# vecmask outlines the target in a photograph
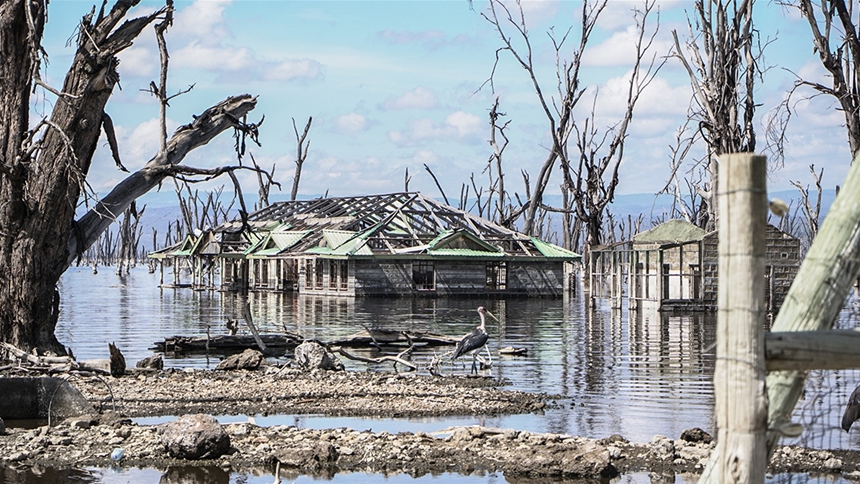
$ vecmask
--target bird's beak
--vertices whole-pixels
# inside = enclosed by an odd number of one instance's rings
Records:
[[[489,311],[488,310],[484,310],[485,314],[489,315],[492,318],[498,322],[500,322],[500,320]]]

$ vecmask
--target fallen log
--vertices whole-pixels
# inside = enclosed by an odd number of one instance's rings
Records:
[[[258,348],[257,339],[252,335],[217,335],[212,337],[202,336],[175,336],[167,337],[162,341],[153,343],[154,347],[149,349],[163,352],[191,353],[196,352],[240,352],[250,348]],[[264,344],[267,349],[279,352],[284,352],[292,350],[302,342],[303,338],[295,335],[273,334],[259,334],[259,338]]]

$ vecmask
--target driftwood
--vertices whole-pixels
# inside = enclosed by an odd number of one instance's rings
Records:
[[[429,346],[434,346],[455,345],[459,340],[459,338],[449,336],[435,333],[409,332],[390,330],[371,329],[365,328],[365,330],[354,334],[344,339],[336,341],[331,343],[332,346],[349,347],[354,347],[392,345],[390,346],[403,345],[411,346],[414,344]]]
[[[66,364],[75,363],[74,359],[67,356],[37,356],[26,352],[10,344],[4,342],[0,342],[0,347],[10,360],[14,358],[20,359],[23,362],[39,366],[66,365]]]
[[[528,349],[524,347],[518,347],[509,346],[499,349],[499,354],[503,355],[512,356],[526,356],[528,352]]]
[[[31,372],[52,374],[76,371],[91,372],[106,375],[110,374],[110,359],[105,359],[76,361],[73,357],[65,356],[37,356],[26,352],[8,343],[0,342],[0,359],[17,359],[21,362],[16,365],[4,365],[0,370],[6,370],[14,368],[19,368]]]
[[[154,347],[149,349],[165,352],[204,352],[208,351],[219,352],[235,352],[250,348],[257,348],[258,345],[253,335],[217,335],[212,337],[202,336],[173,336],[167,338],[163,341],[154,343]],[[304,340],[298,335],[270,334],[258,334],[260,339],[269,351],[282,352],[293,349]]]
[[[243,311],[244,318],[247,325],[252,332],[255,342],[259,348],[261,352],[265,355],[270,353],[265,343],[261,338],[253,320],[250,308],[250,303],[246,303],[244,306]]]
[[[407,367],[412,371],[417,370],[417,366],[412,363],[401,358],[399,356],[387,355],[375,358],[365,357],[352,354],[346,351],[341,347],[337,346],[333,346],[329,348],[333,353],[337,353],[349,359],[356,361],[360,361],[368,363],[374,363],[378,364],[386,362],[393,362],[395,366],[395,370],[398,363]]]
[[[109,345],[110,360],[109,367],[111,376],[116,377],[124,376],[126,369],[126,364],[124,356],[117,346],[111,342]]]

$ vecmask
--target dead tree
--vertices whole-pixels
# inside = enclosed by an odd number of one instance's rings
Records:
[[[123,219],[119,226],[118,251],[116,258],[116,274],[121,275],[128,272],[137,262],[137,250],[142,232],[142,227],[140,227],[140,221],[146,207],[142,207],[138,212],[136,202],[132,202],[130,206],[123,212]]]
[[[582,28],[578,49],[573,51],[571,60],[558,64],[558,97],[544,94],[544,90],[537,76],[532,47],[522,6],[517,2],[517,9],[514,13],[500,0],[490,0],[488,13],[481,14],[498,32],[503,46],[497,49],[495,61],[490,77],[485,83],[494,88],[494,78],[501,54],[507,51],[528,74],[542,109],[548,121],[552,144],[542,165],[524,213],[522,232],[532,235],[536,234],[535,225],[539,208],[542,204],[543,194],[548,184],[553,167],[559,158],[566,155],[565,149],[570,132],[573,110],[584,92],[579,85],[579,70],[583,53],[600,12],[606,7],[607,0],[603,0],[594,5],[587,1],[583,3]],[[554,40],[557,54],[560,54],[561,45]],[[522,47],[515,47],[514,42],[521,42]],[[561,41],[562,45],[568,34],[566,34]]]
[[[571,193],[578,218],[584,223],[586,230],[586,252],[589,247],[603,243],[601,232],[608,205],[612,202],[619,179],[619,172],[629,125],[632,120],[635,107],[640,96],[655,77],[664,64],[651,49],[659,28],[659,15],[654,30],[649,33],[648,18],[656,4],[652,1],[646,1],[642,10],[634,9],[634,19],[637,35],[635,47],[636,57],[627,87],[626,108],[621,118],[615,125],[605,129],[598,128],[595,115],[599,93],[595,91],[591,113],[583,121],[571,120],[571,125],[576,137],[575,145],[579,160],[574,168],[567,156],[561,157],[566,189]]]
[[[504,117],[505,113],[499,112],[499,96],[497,96],[489,113],[490,133],[489,143],[493,150],[485,170],[489,178],[489,185],[488,206],[492,203],[493,193],[496,193],[495,217],[489,216],[501,224],[507,217],[507,213],[509,212],[504,180],[505,176],[502,166],[502,158],[509,141],[505,131],[510,123],[510,119],[500,124],[500,118]],[[493,168],[495,168],[496,178],[493,178]]]
[[[296,165],[293,182],[290,201],[295,201],[297,196],[303,163],[305,162],[310,144],[310,141],[306,139],[312,123],[312,118],[310,116],[302,134],[300,136],[294,117],[292,120],[295,134],[297,141],[297,156],[295,161]]]
[[[136,0],[117,1],[109,10],[106,4],[83,17],[77,31],[75,56],[60,89],[49,86],[40,77],[42,54],[41,40],[47,18],[47,0],[8,0],[0,9],[0,51],[5,53],[0,68],[0,161],[0,267],[0,326],[0,340],[28,351],[34,349],[62,354],[66,351],[54,334],[59,312],[58,282],[64,272],[132,202],[169,176],[186,174],[210,176],[236,169],[232,166],[206,170],[183,167],[180,163],[189,151],[207,143],[222,131],[231,128],[247,130],[250,126],[240,122],[257,103],[251,95],[231,97],[206,110],[191,123],[179,128],[161,151],[140,170],[126,178],[79,220],[75,220],[75,210],[87,187],[86,182],[102,127],[109,130],[105,107],[118,81],[118,53],[130,46],[143,29],[165,15],[169,6],[133,20],[123,21],[128,11],[137,4]],[[51,115],[35,122],[29,120],[31,93],[41,86],[56,97]]]
[[[816,198],[814,204],[810,199],[809,186],[803,186],[799,181],[791,181],[791,184],[799,191],[800,197],[800,208],[803,212],[805,222],[804,227],[804,234],[801,240],[805,240],[801,245],[804,247],[808,247],[817,234],[819,229],[819,220],[821,211],[822,183],[824,168],[822,168],[816,174],[814,164],[810,164],[809,168],[815,182],[816,190]]]
[[[551,30],[549,34],[556,56],[557,95],[547,96],[539,82],[533,59],[533,54],[524,14],[520,3],[514,15],[501,0],[491,0],[489,14],[482,14],[496,29],[503,43],[496,53],[496,63],[488,83],[492,84],[500,53],[507,50],[529,75],[540,105],[547,119],[552,143],[532,192],[523,225],[523,232],[533,234],[537,211],[542,206],[542,198],[555,162],[559,160],[564,178],[564,186],[570,193],[571,208],[575,209],[577,218],[586,225],[586,245],[599,244],[603,216],[606,206],[613,200],[628,127],[638,98],[662,66],[655,56],[647,59],[656,31],[647,36],[646,20],[654,5],[653,1],[645,3],[644,10],[635,9],[634,18],[639,36],[636,46],[637,55],[629,83],[627,108],[620,122],[603,132],[594,125],[594,109],[584,123],[577,123],[573,112],[586,90],[581,84],[579,76],[583,55],[598,17],[607,4],[606,0],[583,3],[579,43],[569,56],[563,53],[570,31],[559,37]],[[571,163],[571,143],[578,154],[576,163]],[[575,223],[566,216],[563,223],[568,224]],[[570,233],[575,229],[569,225],[563,228]],[[514,35],[519,46],[514,46]]]
[[[860,41],[854,20],[860,4],[853,0],[823,0],[816,2],[809,0],[784,0],[781,4],[796,8],[807,21],[810,27],[814,52],[818,54],[822,66],[828,71],[831,82],[829,86],[818,82],[803,79],[798,75],[793,87],[769,121],[768,126],[768,137],[780,147],[785,137],[785,131],[792,115],[793,98],[800,87],[810,88],[816,93],[831,96],[839,103],[839,107],[844,117],[851,157],[855,158],[860,150],[860,92],[856,89],[860,80]],[[783,152],[780,148],[774,155],[781,157]]]
[[[280,188],[280,184],[272,180],[276,169],[276,164],[273,164],[271,169],[268,171],[269,177],[265,177],[263,173],[253,156],[253,154],[251,154],[252,163],[257,170],[258,192],[258,201],[255,205],[255,211],[268,207],[270,205],[269,198],[270,191],[273,184]]]
[[[688,74],[693,92],[694,110],[690,116],[698,126],[698,133],[706,144],[705,168],[709,179],[696,187],[704,203],[705,216],[699,223],[707,230],[715,230],[718,213],[716,198],[718,183],[718,156],[722,154],[756,151],[756,136],[754,126],[755,105],[754,96],[755,83],[763,73],[760,65],[761,53],[752,17],[754,0],[721,0],[715,1],[695,0],[695,21],[688,20],[688,39],[683,50],[677,31],[673,30],[674,48],[672,55],[680,61]]]

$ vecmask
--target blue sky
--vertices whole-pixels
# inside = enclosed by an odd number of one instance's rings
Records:
[[[299,195],[350,195],[403,191],[406,168],[412,178],[408,188],[433,196],[440,195],[424,164],[432,168],[453,203],[473,173],[479,185],[488,186],[482,171],[490,154],[488,112],[497,94],[510,125],[507,132],[511,140],[504,159],[509,190],[524,194],[522,169],[535,179],[548,147],[548,127],[526,73],[504,54],[495,78],[495,93],[482,84],[489,77],[500,39],[480,14],[488,5],[476,0],[472,11],[467,0],[413,1],[372,1],[201,0],[177,2],[176,22],[166,35],[171,57],[168,91],[172,93],[195,84],[194,90],[174,100],[168,112],[170,130],[229,95],[248,93],[259,96],[252,122],[266,114],[260,133],[261,146],[250,149],[262,167],[276,166],[275,177],[284,187],[273,199],[290,196],[296,147],[291,118],[301,127],[313,115],[309,154],[303,170]],[[670,60],[638,104],[625,148],[619,194],[653,193],[665,184],[674,134],[685,118],[690,98],[689,81],[677,60]],[[121,90],[116,90],[107,108],[116,125],[123,161],[130,170],[142,167],[158,150],[157,102],[141,90],[157,78],[158,54],[151,27],[120,58]],[[789,133],[785,167],[771,174],[771,190],[791,189],[789,180],[811,183],[807,165],[825,166],[825,187],[840,184],[851,162],[841,115],[828,98],[799,103]],[[760,0],[755,16],[763,39],[773,40],[764,52],[769,69],[756,94],[759,119],[776,107],[795,78],[787,70],[828,83],[812,49],[807,25],[794,11]],[[598,87],[597,120],[608,125],[616,122],[623,108],[623,77],[631,66],[631,9],[641,2],[610,0],[586,53],[581,79],[592,88]],[[554,55],[546,33],[551,26],[558,32],[579,24],[580,1],[525,1],[524,6],[544,90],[554,91]],[[46,72],[51,84],[60,87],[73,51],[65,45],[80,17],[92,9],[93,1],[61,0],[51,2],[44,44],[51,60]],[[663,56],[669,51],[672,28],[686,39],[686,1],[660,1],[660,32],[654,49]],[[187,165],[216,166],[233,162],[232,137],[227,133],[186,157]],[[108,190],[125,175],[115,169],[105,142],[101,143],[91,172],[90,185],[100,193]],[[140,16],[161,4],[145,0],[132,12]],[[242,179],[246,193],[256,193],[256,179],[248,173]],[[561,177],[556,170],[547,192],[557,194]],[[52,100],[34,101],[34,114],[43,113]],[[764,145],[764,127],[758,125],[759,147]]]

